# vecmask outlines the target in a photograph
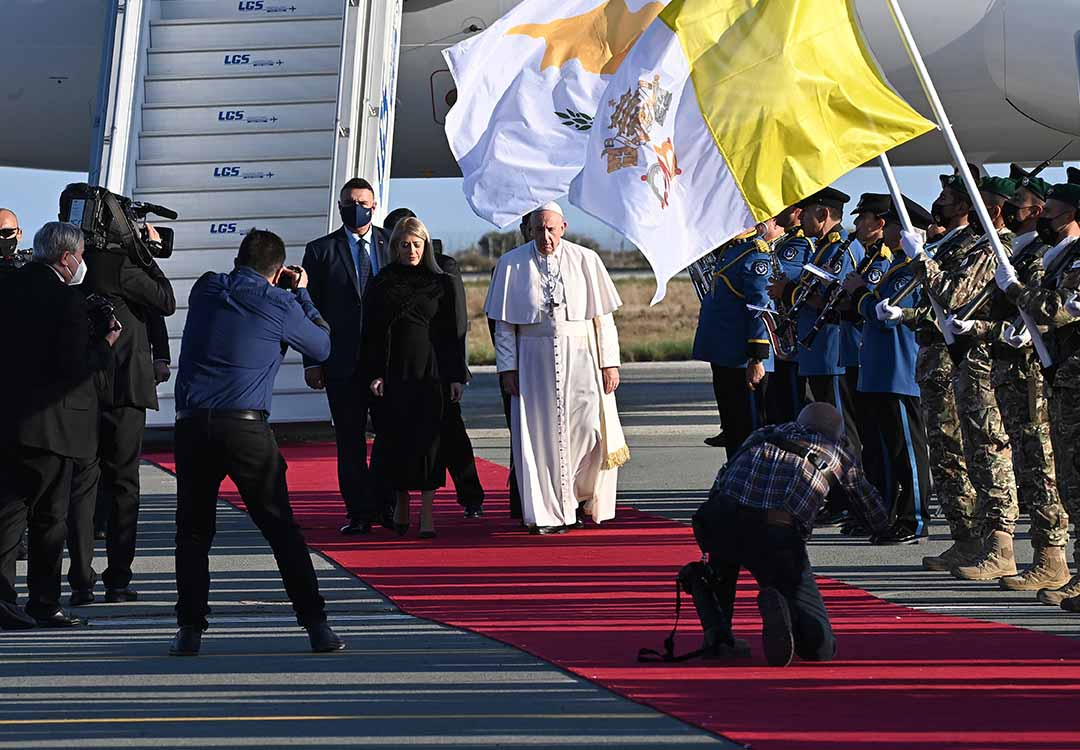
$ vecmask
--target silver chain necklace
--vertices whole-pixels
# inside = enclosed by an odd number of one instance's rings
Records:
[[[556,299],[559,287],[562,286],[562,264],[563,258],[561,254],[553,272],[550,261],[551,257],[554,253],[547,255],[540,254],[534,243],[533,254],[541,270],[542,278],[543,304],[549,316],[554,316],[554,310],[561,304]]]

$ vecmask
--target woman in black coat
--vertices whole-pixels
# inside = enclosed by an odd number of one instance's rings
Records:
[[[365,368],[372,392],[383,400],[375,439],[380,442],[380,474],[397,493],[394,521],[397,532],[404,536],[409,526],[410,489],[421,491],[420,538],[435,537],[432,509],[435,490],[445,484],[445,467],[440,458],[439,441],[445,396],[456,402],[462,398],[466,376],[465,353],[455,311],[455,289],[451,278],[438,267],[428,230],[419,219],[410,218],[397,222],[389,242],[395,262],[383,269],[375,278],[365,297],[363,348]]]

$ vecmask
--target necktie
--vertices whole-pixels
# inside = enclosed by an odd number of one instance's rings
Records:
[[[360,293],[363,294],[369,279],[372,274],[372,268],[367,246],[367,241],[362,237],[358,239],[358,257],[359,263],[357,271]]]

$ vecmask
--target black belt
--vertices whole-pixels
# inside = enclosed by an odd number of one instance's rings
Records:
[[[210,419],[214,418],[227,419],[235,419],[253,421],[267,421],[268,413],[263,410],[221,409],[207,409],[184,409],[176,411],[176,421],[192,419]]]

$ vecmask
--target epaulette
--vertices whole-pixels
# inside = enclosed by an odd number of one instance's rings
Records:
[[[879,253],[880,257],[890,262],[892,261],[894,256],[892,250],[886,245],[882,244]]]
[[[828,234],[826,240],[827,244],[833,244],[838,243],[842,241],[842,236],[838,231],[833,231]]]
[[[756,237],[754,241],[758,251],[762,253],[769,254],[773,252],[772,247],[765,241],[759,237]]]
[[[804,230],[800,227],[795,229],[794,233],[792,233],[795,238],[804,238],[805,234]]]

